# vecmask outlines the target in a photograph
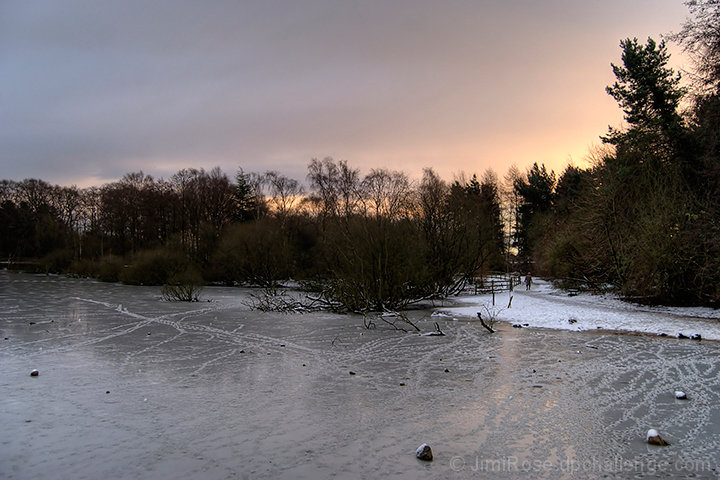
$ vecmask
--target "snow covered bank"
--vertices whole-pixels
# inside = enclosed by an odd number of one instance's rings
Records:
[[[670,336],[676,336],[681,333],[687,336],[699,334],[705,339],[720,340],[720,310],[700,307],[670,307],[637,305],[623,301],[613,295],[593,295],[584,293],[575,295],[556,289],[548,282],[537,280],[530,291],[526,291],[522,285],[512,292],[513,298],[511,308],[507,309],[510,293],[495,294],[497,320],[517,324],[527,324],[531,327],[581,331],[598,329],[659,334],[664,333]],[[477,311],[483,311],[483,305],[493,309],[491,295],[457,297],[454,305],[440,310],[441,314],[448,314],[459,318],[464,317],[476,318]]]

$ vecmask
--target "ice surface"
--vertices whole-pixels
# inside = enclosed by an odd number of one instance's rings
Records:
[[[475,322],[432,316],[433,309],[409,312],[410,319],[425,331],[433,331],[436,320],[446,336],[426,337],[385,328],[364,330],[361,317],[320,313],[297,316],[249,311],[247,290],[206,287],[201,303],[163,302],[159,288],[127,286],[72,279],[0,272],[0,425],[0,478],[210,478],[607,478],[691,476],[713,479],[720,459],[720,343],[605,332],[572,332],[533,328],[514,329],[503,323],[492,336]],[[662,449],[648,448],[644,436],[649,425],[659,429],[672,445]],[[412,452],[423,441],[433,446],[434,462],[418,463]],[[525,301],[556,296],[543,291],[517,295],[519,310]],[[676,402],[673,391],[680,388],[692,393],[692,402]],[[43,374],[35,379],[27,375],[35,367]]]

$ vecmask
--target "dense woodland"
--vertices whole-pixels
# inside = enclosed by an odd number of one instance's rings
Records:
[[[273,288],[290,278],[353,311],[403,307],[416,300],[453,295],[474,278],[491,271],[526,271],[553,278],[572,288],[613,289],[632,299],[664,303],[720,306],[720,0],[688,1],[691,17],[672,39],[682,45],[695,63],[686,83],[668,65],[669,56],[664,41],[628,39],[621,41],[621,63],[612,66],[617,81],[606,89],[624,112],[625,127],[608,129],[586,169],[570,165],[558,175],[537,164],[524,173],[512,168],[501,180],[492,172],[448,182],[427,168],[420,181],[412,181],[406,173],[377,168],[365,174],[344,161],[311,159],[305,183],[276,172],[247,173],[240,169],[232,179],[220,170],[183,169],[168,179],[155,179],[141,172],[126,174],[120,181],[85,189],[52,185],[38,179],[0,182],[0,255],[8,264],[50,272],[61,272],[135,284],[202,283],[245,284]]]

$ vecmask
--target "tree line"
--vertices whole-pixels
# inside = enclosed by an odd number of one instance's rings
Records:
[[[501,183],[493,172],[447,182],[429,168],[414,182],[403,172],[376,168],[364,174],[344,161],[314,159],[309,162],[306,186],[275,171],[247,173],[240,169],[232,179],[220,170],[183,169],[164,181],[136,171],[104,186],[82,189],[52,185],[37,179],[0,181],[0,254],[11,264],[25,263],[43,271],[63,272],[134,284],[164,284],[188,281],[259,285],[270,289],[292,278],[331,301],[356,311],[402,307],[413,301],[455,294],[474,278],[490,271],[528,271],[560,280],[565,286],[598,290],[612,289],[630,298],[659,303],[720,305],[720,33],[720,0],[688,1],[691,16],[674,38],[695,62],[689,88],[680,84],[680,75],[668,67],[669,55],[664,41],[626,39],[621,42],[621,64],[611,65],[617,81],[606,88],[624,112],[625,128],[609,128],[585,169],[571,165],[558,175],[536,163],[524,173],[511,167]]]
[[[575,285],[593,288],[612,287],[627,297],[643,301],[678,304],[720,305],[720,0],[694,0],[687,2],[691,15],[681,30],[669,37],[680,44],[693,62],[689,85],[681,86],[680,75],[668,66],[670,57],[664,41],[625,39],[620,43],[622,64],[611,65],[617,80],[606,89],[624,112],[625,129],[610,128],[602,138],[603,145],[592,154],[592,166],[584,169],[570,166],[558,177],[534,165],[526,179],[518,182],[517,189],[526,201],[520,208],[525,226],[519,244],[521,255],[532,258],[538,271],[551,276],[565,278]]]
[[[271,289],[292,278],[353,310],[396,308],[416,300],[453,294],[479,273],[505,268],[505,244],[499,187],[494,174],[446,183],[431,169],[425,170],[421,182],[412,182],[405,173],[375,168],[364,176],[345,162],[326,158],[308,163],[308,192],[300,182],[272,171],[261,174],[238,171],[233,181],[218,168],[208,171],[184,168],[165,181],[139,172],[125,175],[120,181],[85,189],[55,186],[38,179],[0,182],[0,252],[7,261],[48,272],[63,272],[134,284],[163,284],[186,281],[257,285]]]

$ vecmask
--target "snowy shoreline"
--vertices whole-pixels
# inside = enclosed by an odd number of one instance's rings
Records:
[[[437,310],[436,316],[464,318],[476,318],[477,313],[487,308],[494,312],[498,321],[522,325],[531,328],[544,328],[575,331],[612,331],[658,335],[663,334],[673,338],[681,334],[688,337],[699,334],[705,340],[720,340],[720,310],[704,307],[682,307],[648,306],[626,302],[611,294],[595,295],[584,293],[570,295],[564,291],[553,287],[549,282],[537,279],[529,292],[521,285],[512,293],[505,292],[495,295],[495,307],[492,306],[492,294],[455,297],[452,304]],[[511,307],[506,309],[511,294],[513,298]]]

